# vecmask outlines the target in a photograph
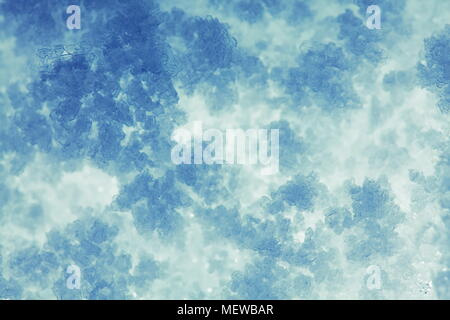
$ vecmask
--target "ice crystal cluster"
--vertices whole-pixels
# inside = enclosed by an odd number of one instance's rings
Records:
[[[57,0],[0,0],[0,299],[450,299],[450,25],[450,1],[437,0],[190,0],[73,0],[81,9],[81,29],[67,29],[67,4]],[[170,158],[173,130],[198,120],[210,128],[279,128],[280,170],[276,175],[263,175],[253,166],[190,164],[174,165]],[[381,29],[369,29],[366,24],[370,4],[381,8]],[[68,287],[69,265],[80,269],[80,287]]]

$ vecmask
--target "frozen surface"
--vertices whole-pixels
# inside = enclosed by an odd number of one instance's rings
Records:
[[[65,4],[57,0],[1,0],[0,5],[0,299],[450,299],[450,25],[450,0],[367,0],[312,1],[256,0],[72,1],[81,7],[81,30],[67,30]],[[280,169],[277,175],[262,176],[257,167],[225,165],[173,165],[170,156],[173,130],[198,120],[209,128],[276,128],[280,130]],[[373,3],[381,7],[381,29],[366,28],[366,8]],[[67,268],[74,265],[80,268],[80,288],[67,286]]]

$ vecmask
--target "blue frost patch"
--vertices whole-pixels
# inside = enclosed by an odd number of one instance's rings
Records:
[[[423,86],[438,94],[439,98],[438,107],[443,112],[448,112],[450,109],[450,57],[448,53],[450,50],[450,26],[446,26],[442,32],[429,38],[425,39],[425,63],[418,63],[418,70]]]
[[[298,60],[298,67],[288,69],[286,75],[281,74],[282,79],[281,82],[285,86],[286,90],[291,96],[295,106],[308,106],[314,103],[323,109],[331,112],[335,110],[350,109],[359,107],[359,99],[353,89],[351,78],[353,67],[351,60],[347,57],[342,49],[332,42],[325,44],[320,44],[299,55]]]

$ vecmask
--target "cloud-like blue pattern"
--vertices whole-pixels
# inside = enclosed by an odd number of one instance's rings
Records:
[[[450,98],[450,4],[445,1],[351,0],[329,1],[288,0],[106,1],[75,1],[81,8],[81,30],[66,29],[66,7],[58,0],[2,0],[0,10],[0,299],[343,299],[449,299],[450,153],[448,146]],[[170,157],[174,129],[201,120],[206,128],[271,128],[280,130],[280,172],[274,176],[261,176],[258,168],[225,165],[173,164]],[[366,8],[373,3],[381,8],[381,29],[366,28]],[[67,287],[67,266],[79,266],[82,280],[79,290]],[[371,265],[380,270],[380,286],[375,289],[368,285]]]

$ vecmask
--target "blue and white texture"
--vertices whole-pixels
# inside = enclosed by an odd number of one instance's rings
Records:
[[[436,0],[131,0],[0,0],[0,299],[450,299],[450,25],[450,1]],[[260,168],[249,165],[174,164],[171,160],[173,130],[200,120],[205,128],[279,128],[279,173],[261,176]],[[368,28],[368,6],[380,7],[380,28]],[[79,6],[80,21],[68,21],[76,11],[67,10],[70,5]]]

